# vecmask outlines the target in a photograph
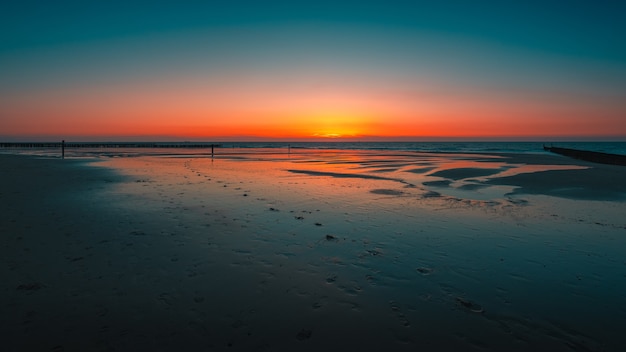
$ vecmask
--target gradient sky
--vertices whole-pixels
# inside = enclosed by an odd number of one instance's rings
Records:
[[[0,140],[203,140],[304,139],[338,137],[364,140],[377,139],[540,139],[557,138],[626,140],[626,2],[558,1],[252,1],[99,1],[26,1],[0,3]]]

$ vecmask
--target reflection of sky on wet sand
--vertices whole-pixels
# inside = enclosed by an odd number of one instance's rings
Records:
[[[436,192],[446,196],[480,200],[496,200],[510,197],[516,185],[492,185],[487,183],[488,179],[552,170],[564,170],[583,169],[587,167],[572,165],[554,165],[544,164],[538,165],[511,162],[499,156],[476,154],[448,154],[371,151],[341,151],[335,150],[313,151],[299,151],[287,154],[269,150],[253,153],[229,152],[218,155],[218,160],[235,160],[247,161],[244,169],[253,170],[258,167],[258,177],[265,177],[268,183],[288,176],[282,173],[289,172],[294,179],[302,178],[321,186],[341,185],[345,187],[368,187],[381,188],[374,185],[367,185],[364,180],[395,181],[399,183],[394,188],[413,188],[428,192]],[[272,161],[258,166],[252,161]]]
[[[613,191],[599,179],[595,181],[593,175],[587,176],[584,184],[571,186],[577,176],[566,186],[560,187],[552,172],[561,172],[558,177],[567,178],[570,171],[590,169],[573,161],[569,164],[558,158],[543,157],[536,163],[529,162],[529,156],[472,154],[347,150],[284,150],[255,148],[251,149],[233,148],[219,150],[215,157],[193,150],[173,155],[171,150],[165,154],[155,152],[146,156],[164,159],[191,159],[200,172],[221,173],[226,178],[251,176],[250,181],[268,188],[277,187],[284,190],[289,185],[307,189],[306,194],[314,194],[318,197],[334,197],[351,192],[352,196],[362,197],[366,194],[391,195],[416,198],[424,202],[441,200],[435,198],[452,198],[469,201],[516,202],[529,194],[539,194],[576,199],[622,199],[624,192],[623,187],[618,187]],[[131,152],[121,154],[134,159],[139,157]],[[538,175],[529,181],[527,177],[515,177],[527,174]],[[536,187],[543,177],[546,183],[545,187]]]
[[[532,165],[497,156],[384,152],[299,152],[285,153],[221,153],[214,158],[203,156],[112,158],[105,162],[128,176],[131,181],[115,186],[114,191],[132,210],[146,212],[145,226],[156,226],[155,232],[181,240],[179,249],[204,281],[193,285],[204,284],[228,297],[216,311],[245,308],[249,316],[238,318],[255,329],[251,339],[264,335],[271,341],[285,341],[269,325],[286,327],[288,342],[303,328],[312,329],[314,338],[342,338],[383,347],[393,342],[405,350],[416,350],[424,341],[453,350],[481,350],[470,341],[478,341],[487,346],[507,346],[520,335],[525,341],[518,350],[528,350],[528,346],[551,346],[555,350],[567,350],[568,346],[601,346],[603,341],[619,341],[618,326],[623,325],[626,308],[621,297],[623,277],[623,243],[623,203],[581,201],[542,195],[509,194],[515,186],[483,183],[494,177],[547,170],[580,169],[577,165]],[[367,339],[349,334],[354,331],[367,332]],[[245,288],[246,294],[235,295],[237,288]],[[601,318],[606,325],[589,324]],[[428,183],[445,180],[439,186]],[[263,324],[271,316],[273,324]],[[294,320],[300,324],[291,331]],[[213,275],[216,266],[223,269]]]

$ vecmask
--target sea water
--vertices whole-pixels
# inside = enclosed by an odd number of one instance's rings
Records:
[[[620,141],[567,141],[551,143],[533,142],[474,141],[460,142],[375,142],[341,141],[294,142],[282,141],[264,142],[228,141],[216,143],[215,154],[242,153],[240,152],[253,153],[260,149],[293,152],[300,150],[375,150],[456,153],[516,153],[545,154],[544,146],[551,146],[626,155],[626,142]],[[103,157],[153,155],[176,155],[207,154],[211,152],[209,148],[195,148],[187,147],[199,142],[173,142],[163,143],[155,142],[153,148],[116,148],[112,147],[98,148],[66,148],[66,157]],[[0,152],[52,156],[60,155],[58,148],[0,148]],[[166,145],[178,144],[181,148],[159,148],[161,144]],[[207,144],[212,142],[207,140]]]

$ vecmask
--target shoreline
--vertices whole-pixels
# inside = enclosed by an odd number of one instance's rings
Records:
[[[5,343],[6,350],[132,350],[149,348],[153,350],[310,350],[350,348],[493,350],[543,350],[564,351],[576,348],[616,350],[626,342],[619,328],[625,326],[626,307],[620,294],[625,270],[622,260],[626,245],[623,202],[575,200],[540,195],[518,194],[492,202],[445,196],[445,190],[461,183],[460,190],[472,195],[472,181],[506,172],[512,174],[524,165],[521,155],[503,164],[501,158],[440,156],[436,163],[426,159],[389,158],[387,153],[372,153],[364,159],[325,154],[329,159],[307,156],[275,159],[254,155],[247,158],[127,157],[83,161],[0,155],[0,162],[7,166],[0,170],[0,232],[7,234],[2,238],[2,269],[6,284],[2,294],[2,328],[10,338]],[[422,186],[418,180],[452,180],[445,186]],[[385,178],[401,173],[409,185]],[[381,178],[344,177],[344,175],[375,174]],[[560,170],[579,175],[588,169]],[[440,196],[428,195],[433,188],[439,190]],[[288,167],[308,172],[291,173]],[[594,172],[611,172],[608,166]]]

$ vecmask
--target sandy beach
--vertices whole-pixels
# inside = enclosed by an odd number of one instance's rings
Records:
[[[234,151],[217,155],[174,155],[72,159],[0,154],[0,241],[3,283],[0,310],[3,351],[76,351],[319,351],[323,350],[458,351],[621,351],[626,344],[626,186],[625,167],[593,164],[546,154],[470,154],[332,150],[296,151],[290,153],[271,151]]]

